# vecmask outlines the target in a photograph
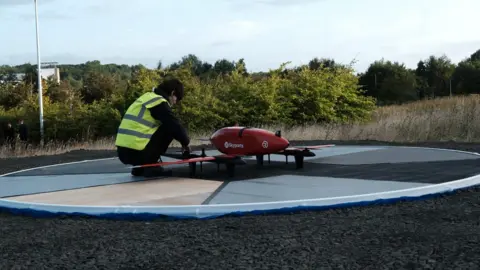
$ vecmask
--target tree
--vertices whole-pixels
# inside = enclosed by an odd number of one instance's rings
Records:
[[[18,84],[14,84],[10,82],[8,83],[0,84],[0,106],[7,110],[19,107],[27,100],[29,95],[31,92],[31,85],[23,83]]]
[[[226,59],[220,59],[222,60],[217,60],[214,65],[213,68],[216,74],[222,74],[220,75],[231,73],[235,68],[235,62],[233,61],[229,61]]]
[[[423,96],[428,97],[434,98],[438,96],[446,96],[450,95],[450,81],[455,70],[455,66],[447,56],[443,55],[439,57],[432,56],[427,59],[421,61],[417,64],[416,75],[420,77],[421,84],[422,86],[419,90]]]
[[[478,50],[468,58],[460,62],[455,70],[453,74],[453,86],[455,90],[455,94],[467,94],[480,93],[480,50]]]
[[[114,93],[118,85],[116,80],[113,75],[105,74],[95,71],[89,71],[85,77],[83,88],[81,90],[81,94],[83,101],[87,104],[93,103],[94,101],[98,101],[110,98]]]
[[[417,82],[416,77],[413,71],[406,68],[405,65],[397,62],[386,61],[382,59],[371,64],[365,73],[361,75],[359,81],[362,88],[366,90],[365,94],[376,98],[379,105],[383,105],[396,104],[411,101],[418,99],[417,86]]]
[[[324,58],[320,59],[316,57],[310,61],[308,65],[310,69],[315,70],[317,70],[323,68],[333,68],[337,67],[337,66],[336,62],[332,59],[330,59]]]

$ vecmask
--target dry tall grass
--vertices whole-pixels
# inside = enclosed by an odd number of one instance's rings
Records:
[[[366,124],[342,125],[331,125],[325,126],[319,125],[286,129],[280,126],[268,127],[262,127],[270,130],[282,130],[282,135],[291,140],[372,140],[392,142],[447,141],[470,142],[480,142],[480,121],[477,117],[480,103],[480,95],[465,96],[424,101],[420,101],[403,105],[383,107],[377,109],[371,122]],[[108,138],[91,142],[72,142],[67,144],[49,143],[42,149],[25,146],[18,146],[14,149],[7,147],[0,148],[0,158],[42,155],[53,155],[81,149],[90,150],[114,150],[114,138]],[[208,138],[209,134],[192,134],[191,138]],[[191,145],[197,145],[203,142],[194,139]],[[175,141],[172,146],[180,146]]]

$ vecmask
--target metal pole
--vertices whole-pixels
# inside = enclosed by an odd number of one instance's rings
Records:
[[[40,129],[41,145],[43,146],[44,141],[43,108],[43,93],[42,88],[41,67],[40,53],[39,32],[38,15],[37,0],[34,0],[35,8],[35,16],[36,34],[37,66],[37,78],[39,102],[39,108],[40,114],[39,118],[40,122]]]
[[[449,83],[449,87],[450,97],[452,97],[452,81],[450,78]]]

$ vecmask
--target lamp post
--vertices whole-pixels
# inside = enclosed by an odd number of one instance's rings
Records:
[[[41,68],[40,51],[39,34],[38,17],[38,13],[37,0],[34,0],[35,14],[36,35],[36,39],[37,61],[37,74],[38,94],[39,98],[38,102],[39,102],[40,133],[41,141],[41,145],[43,146],[44,141],[43,108],[43,94],[42,87]]]

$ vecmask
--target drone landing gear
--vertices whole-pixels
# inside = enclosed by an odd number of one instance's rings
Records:
[[[233,177],[235,173],[235,163],[225,162],[227,173],[229,177]],[[190,163],[189,164],[189,176],[191,177],[195,177],[196,175],[196,164],[197,166],[196,162],[192,162]],[[220,172],[220,163],[217,162],[217,172]],[[203,170],[203,166],[202,163],[204,162],[200,162],[200,172],[204,171]]]
[[[295,158],[295,162],[297,170],[298,169],[302,169],[304,165],[304,156],[301,156],[297,155],[293,158]]]
[[[287,153],[285,154],[286,164],[288,164],[288,157],[290,156],[294,156],[295,163],[296,167],[296,169],[302,169],[304,166],[304,160],[305,156],[315,156],[315,154],[307,150],[303,151],[294,153]],[[257,166],[261,166],[260,167],[264,165],[264,155],[256,155],[256,162]],[[271,163],[270,154],[268,154],[268,161],[269,165]]]
[[[196,162],[191,162],[193,163],[189,163],[189,175],[190,177],[194,177],[196,174]],[[202,165],[201,167],[201,172],[202,170]]]
[[[295,150],[287,150],[282,153],[285,157],[286,164],[288,164],[288,157],[290,156],[294,156],[295,163],[296,167],[296,169],[300,169],[304,168],[304,158],[306,157],[310,157],[315,156],[315,154],[307,149],[301,151]],[[258,167],[260,167],[264,165],[264,155],[256,155],[256,163]],[[268,154],[268,161],[269,165],[271,163],[270,154]]]
[[[220,164],[225,164],[228,176],[233,177],[235,173],[235,166],[238,165],[242,165],[247,164],[240,157],[232,158],[226,158],[218,157],[213,161],[206,161],[209,162],[213,162],[217,164],[217,170],[219,173],[220,169]],[[189,164],[190,172],[190,177],[195,177],[196,173],[196,162],[193,162]],[[185,154],[185,158],[192,157],[206,157],[205,149],[203,148],[200,156],[191,156],[189,152]],[[203,169],[203,161],[200,161],[200,170],[202,173]]]
[[[225,165],[226,165],[227,175],[230,177],[234,177],[235,169],[235,165],[234,163],[226,162]],[[217,172],[220,172],[220,163],[217,163]]]
[[[256,161],[258,166],[262,166],[264,163],[264,155],[256,155]],[[271,163],[270,154],[268,154],[268,161],[269,165]]]
[[[296,165],[296,169],[302,169],[304,166],[304,156],[302,155],[294,155],[295,165]],[[286,163],[287,164],[289,164],[288,159],[288,155],[285,155]]]
[[[203,148],[202,147],[201,154],[202,155],[190,155],[192,154],[188,151],[184,151],[182,154],[183,158],[188,159],[188,158],[197,157],[206,157],[205,149]],[[196,168],[197,162],[193,162],[189,163],[189,176],[191,177],[195,177],[196,175]],[[203,172],[203,161],[200,161],[200,172]]]
[[[305,157],[312,157],[316,156],[315,153],[311,152],[309,149],[305,149],[301,151],[285,151],[286,164],[287,163],[288,165],[288,156],[290,155],[294,156],[295,163],[296,167],[296,169],[302,169],[304,166],[304,161]]]

